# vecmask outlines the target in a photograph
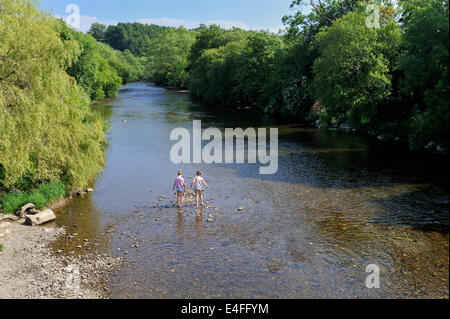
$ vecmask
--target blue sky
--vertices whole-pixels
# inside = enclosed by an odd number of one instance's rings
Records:
[[[183,25],[188,28],[197,27],[199,23],[210,24],[214,23],[226,27],[236,26],[246,29],[267,29],[274,31],[283,26],[281,20],[284,15],[291,13],[289,6],[292,0],[162,0],[79,0],[41,0],[41,8],[51,11],[55,15],[64,17],[70,14],[64,11],[69,4],[76,4],[80,9],[81,20],[80,31],[87,31],[92,23],[97,22],[107,24],[116,24],[120,22],[132,22],[153,23],[162,25],[175,26]]]

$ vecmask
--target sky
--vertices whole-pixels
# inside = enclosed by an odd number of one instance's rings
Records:
[[[218,24],[225,28],[238,27],[248,30],[269,30],[274,32],[283,27],[281,19],[284,15],[293,13],[289,8],[292,0],[108,0],[40,0],[40,7],[59,17],[68,17],[72,12],[66,13],[66,8],[71,4],[77,5],[80,11],[80,26],[78,30],[85,32],[89,30],[91,24],[95,22],[113,26],[119,22],[137,22],[177,27],[182,25],[188,28],[198,27],[200,23],[207,24]]]

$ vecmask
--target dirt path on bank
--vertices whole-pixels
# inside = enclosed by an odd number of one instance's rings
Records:
[[[0,242],[4,246],[0,254],[0,299],[44,299],[48,298],[55,299],[65,298],[80,299],[107,298],[107,280],[111,274],[121,267],[121,261],[108,255],[92,252],[87,252],[78,256],[61,256],[50,248],[50,244],[66,233],[64,228],[56,227],[32,227],[24,226],[18,223],[3,221],[0,225]]]

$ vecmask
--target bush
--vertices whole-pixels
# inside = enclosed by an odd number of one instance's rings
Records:
[[[39,192],[37,191],[33,191],[29,196],[25,196],[26,200],[27,198],[27,203],[33,203],[38,209],[42,209],[46,206],[47,202],[45,196]]]
[[[6,213],[10,213],[14,212],[18,208],[26,204],[27,202],[26,194],[18,194],[10,193],[3,195],[0,199],[0,208],[1,206],[3,212]]]
[[[66,188],[64,184],[60,182],[52,183],[44,184],[37,189],[29,193],[10,193],[3,195],[0,199],[0,207],[4,213],[12,213],[18,210],[24,205],[28,203],[33,203],[38,209],[42,209],[65,195],[66,193]]]
[[[42,185],[39,189],[39,192],[43,195],[47,202],[52,202],[64,196],[66,193],[65,185],[60,182],[56,182],[58,183],[51,183]]]
[[[103,121],[96,117],[89,108],[90,101],[84,90],[65,71],[75,65],[83,65],[82,52],[86,53],[87,47],[76,39],[64,23],[36,8],[35,2],[30,0],[11,0],[0,2],[0,153],[0,182],[2,188],[26,191],[35,188],[38,181],[54,182],[61,181],[73,188],[86,187],[104,165],[104,150],[105,138]],[[105,73],[110,68],[104,59],[96,55],[105,67]],[[95,40],[86,35],[88,44],[95,44]],[[106,88],[108,93],[114,93],[115,86]],[[115,83],[120,87],[120,78],[114,76]],[[100,96],[104,93],[102,85],[101,89]],[[92,72],[97,75],[95,67]],[[86,62],[85,67],[92,65]]]

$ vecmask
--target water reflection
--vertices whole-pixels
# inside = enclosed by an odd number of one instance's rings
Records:
[[[180,241],[184,240],[185,236],[185,226],[183,214],[181,210],[178,211],[177,224],[177,231],[179,238]]]
[[[195,234],[197,238],[200,238],[204,235],[203,230],[203,209],[201,209],[201,212],[195,215]]]
[[[67,236],[56,242],[54,246],[56,250],[61,250],[65,253],[73,252],[80,253],[82,252],[81,247],[85,246],[91,243],[95,245],[96,241],[103,232],[106,225],[104,219],[102,222],[102,214],[96,206],[92,199],[92,195],[85,195],[84,197],[74,196],[66,207],[55,209],[55,213],[57,216],[56,225],[65,225],[67,232]],[[98,245],[98,249],[105,249],[105,248],[102,242],[102,246]],[[91,244],[89,248],[92,249]]]

